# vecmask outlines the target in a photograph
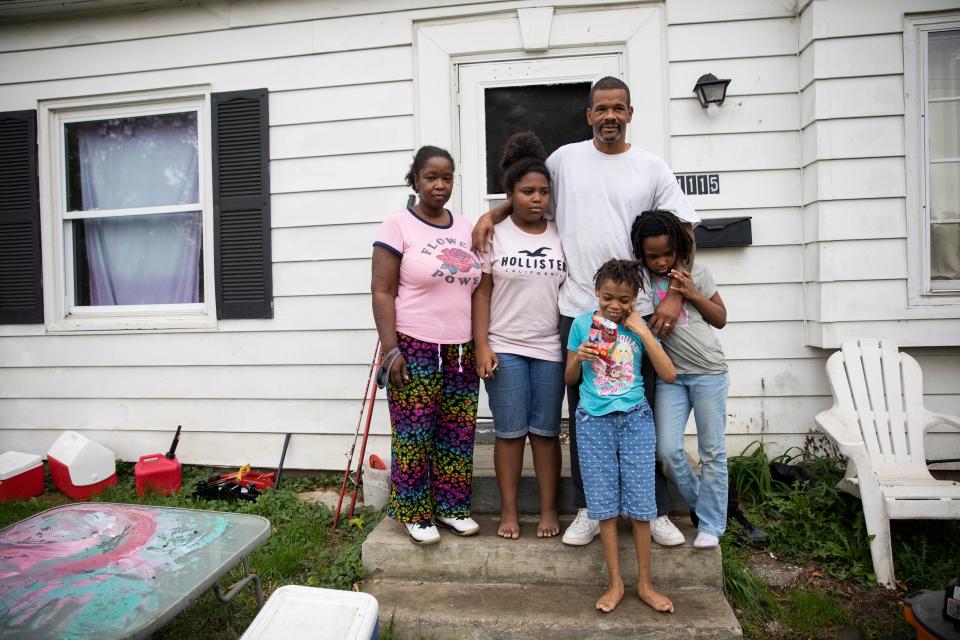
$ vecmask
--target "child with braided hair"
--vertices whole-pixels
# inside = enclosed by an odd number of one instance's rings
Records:
[[[639,569],[638,597],[658,612],[673,612],[673,605],[668,598],[654,590],[650,577],[650,522],[657,517],[654,484],[656,437],[652,411],[645,398],[641,368],[642,357],[645,351],[660,379],[672,382],[676,374],[672,363],[633,305],[643,286],[641,262],[615,259],[602,264],[593,279],[599,310],[580,315],[573,321],[567,345],[568,355],[565,376],[566,384],[575,384],[580,377],[580,401],[576,411],[578,430],[579,461],[589,517],[600,521],[600,535],[609,577],[609,589],[596,601],[596,609],[606,613],[613,611],[624,595],[624,584],[620,573],[617,527],[619,516],[624,514],[631,522]]]

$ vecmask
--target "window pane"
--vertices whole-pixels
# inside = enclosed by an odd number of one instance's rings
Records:
[[[67,211],[95,210],[172,205],[197,203],[199,199],[197,112],[180,113],[69,123],[64,125],[67,154]]]
[[[960,224],[956,223],[949,224],[931,224],[931,279],[938,280],[960,280]]]
[[[928,85],[930,98],[951,97],[960,97],[960,29],[951,31],[934,31],[928,33]]]
[[[529,130],[537,134],[549,154],[564,144],[589,139],[592,134],[585,117],[591,83],[579,83],[490,88],[485,90],[487,193],[502,193],[502,172],[500,168],[505,143],[510,136],[517,132]]]
[[[75,305],[82,306],[198,303],[202,301],[202,216],[200,212],[113,217],[73,220]]]
[[[930,219],[935,220],[960,219],[960,163],[939,163],[930,165]]]
[[[929,140],[931,159],[937,159],[960,158],[960,101],[929,103]]]

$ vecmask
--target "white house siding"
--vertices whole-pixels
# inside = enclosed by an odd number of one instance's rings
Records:
[[[960,9],[956,2],[930,0],[805,1],[800,19],[799,42],[800,128],[802,137],[805,343],[830,350],[852,336],[892,337],[922,364],[927,405],[933,410],[960,414],[960,298],[942,298],[937,306],[908,299],[911,260],[920,261],[907,239],[920,229],[919,203],[908,199],[908,180],[920,161],[907,152],[907,131],[916,125],[905,118],[906,103],[917,95],[907,90],[904,63],[904,14]],[[960,444],[955,432],[935,432],[926,439],[929,458],[954,458],[960,456]]]
[[[527,1],[458,5],[439,1],[339,3],[276,0],[270,3],[223,2],[136,12],[0,25],[0,110],[31,109],[42,99],[202,84],[217,92],[262,87],[269,88],[275,319],[221,321],[215,331],[46,334],[42,326],[0,326],[0,448],[43,452],[62,429],[85,430],[127,459],[165,448],[177,423],[185,428],[179,455],[187,463],[276,465],[284,432],[296,433],[286,463],[299,468],[342,468],[357,420],[375,337],[368,293],[370,244],[380,219],[403,205],[407,192],[401,180],[417,140],[414,23],[420,20],[498,15],[510,22],[515,8],[543,4]],[[842,337],[859,331],[906,337],[905,327],[939,327],[945,341],[912,351],[924,367],[930,408],[960,413],[956,317],[931,308],[906,308],[903,99],[901,38],[903,6],[918,2],[812,2],[799,7],[791,0],[668,0],[665,9],[668,158],[676,173],[719,172],[721,194],[690,198],[705,217],[752,215],[754,244],[750,248],[703,250],[697,256],[714,271],[731,316],[721,336],[730,364],[729,447],[732,452],[761,437],[779,449],[803,442],[817,412],[830,404],[823,362]],[[690,91],[698,76],[708,72],[733,79],[727,101],[716,117],[708,118]],[[374,414],[372,449],[387,452],[389,427],[382,398]],[[863,20],[876,6],[885,20]],[[631,4],[577,1],[576,6]]]

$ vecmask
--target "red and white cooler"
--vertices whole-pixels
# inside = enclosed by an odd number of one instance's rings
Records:
[[[13,451],[8,451],[0,455],[0,501],[24,500],[44,493],[44,473],[41,456]]]
[[[68,431],[59,437],[47,452],[47,457],[53,483],[59,490],[75,500],[86,500],[99,493],[108,487],[117,483],[115,458],[112,451],[76,432]]]

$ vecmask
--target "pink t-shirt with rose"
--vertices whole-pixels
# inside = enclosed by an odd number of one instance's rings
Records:
[[[440,344],[461,344],[472,340],[471,309],[472,293],[481,280],[481,261],[471,249],[472,223],[464,216],[451,214],[451,223],[447,226],[434,225],[418,217],[411,210],[403,210],[388,217],[381,226],[374,245],[382,247],[401,257],[398,293],[396,300],[396,330],[420,340]]]

